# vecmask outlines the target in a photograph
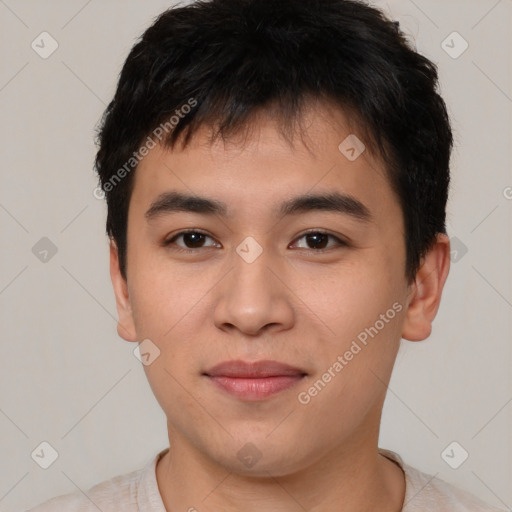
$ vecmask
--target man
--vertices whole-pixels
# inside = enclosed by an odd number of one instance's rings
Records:
[[[449,270],[449,242],[445,227],[452,135],[445,105],[438,93],[436,66],[413,50],[397,26],[379,11],[355,0],[206,0],[165,11],[134,46],[121,72],[115,97],[106,110],[100,133],[96,167],[108,204],[107,231],[110,238],[111,273],[119,317],[118,334],[127,341],[138,342],[148,381],[167,418],[170,448],[161,451],[145,468],[99,484],[88,491],[51,499],[34,511],[273,511],[346,512],[480,511],[493,509],[472,496],[406,465],[398,455],[377,447],[382,407],[401,338],[417,342],[429,336]]]

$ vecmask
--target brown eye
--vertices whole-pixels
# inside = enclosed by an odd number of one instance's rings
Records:
[[[298,240],[305,239],[305,246],[299,246],[299,248],[314,250],[319,251],[325,250],[333,247],[340,246],[347,246],[348,244],[337,237],[328,233],[320,231],[312,231],[302,235]],[[328,245],[330,239],[335,241],[334,245]]]
[[[212,238],[204,233],[195,230],[193,231],[185,231],[178,233],[168,240],[163,243],[164,246],[168,246],[175,245],[177,250],[198,249],[215,246],[215,244],[205,245],[205,241],[208,239],[213,240]],[[177,243],[175,242],[181,238],[182,243]]]
[[[201,247],[204,242],[205,237],[206,236],[201,233],[193,232],[195,233],[186,233],[181,235],[184,243],[187,248],[194,248]]]
[[[329,237],[328,235],[321,233],[312,233],[305,236],[307,242],[310,247],[316,249],[323,249],[327,246]]]

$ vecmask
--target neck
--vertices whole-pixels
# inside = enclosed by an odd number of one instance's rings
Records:
[[[267,470],[265,476],[238,473],[219,465],[192,446],[174,431],[170,450],[160,460],[156,470],[158,486],[167,511],[216,511],[235,512],[241,510],[245,512],[302,512],[306,510],[310,512],[362,512],[378,510],[382,512],[399,512],[402,508],[405,492],[405,481],[403,471],[393,462],[378,453],[377,439],[370,445],[367,438],[365,443],[350,442],[334,448],[315,462],[288,474],[275,477]]]

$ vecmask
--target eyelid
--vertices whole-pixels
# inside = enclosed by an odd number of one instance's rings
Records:
[[[201,234],[213,240],[216,240],[212,236],[205,231],[197,228],[188,228],[190,229],[183,230],[173,234],[165,238],[162,243],[164,247],[168,246],[172,243],[174,243],[174,240],[183,235],[191,233],[196,233]],[[196,252],[198,249],[202,249],[202,247],[197,249],[191,249],[184,247],[178,246],[178,248],[187,251],[192,251]],[[206,247],[212,247],[211,245]],[[214,241],[217,243],[219,242]]]
[[[350,244],[348,240],[344,238],[339,235],[335,234],[320,228],[313,228],[299,234],[294,240],[298,240],[309,234],[320,234],[328,236],[336,240],[338,247],[348,247]],[[334,247],[322,249],[301,248],[301,249],[307,251],[319,253],[326,251],[333,248]]]
[[[337,247],[347,247],[351,244],[346,239],[320,228],[311,228],[308,230],[303,232],[294,238],[292,242],[299,240],[309,234],[319,234],[329,236],[337,242],[337,246],[322,249],[304,248],[299,248],[302,250],[317,253],[321,253]],[[173,234],[162,241],[162,247],[167,247],[174,243],[174,241],[182,235],[193,233],[201,234],[213,240],[218,243],[210,234],[198,228],[188,228],[190,229],[183,230]],[[210,248],[214,246],[208,246],[196,248],[188,248],[177,245],[174,249],[190,253],[197,252],[201,249]]]

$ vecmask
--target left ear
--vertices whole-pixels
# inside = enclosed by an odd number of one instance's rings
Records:
[[[438,234],[434,245],[424,257],[411,288],[410,299],[402,331],[402,338],[412,341],[422,341],[430,336],[432,329],[432,323],[437,313],[440,304],[442,292],[450,269],[450,241],[448,236],[444,234]]]

